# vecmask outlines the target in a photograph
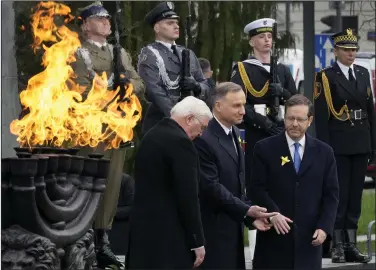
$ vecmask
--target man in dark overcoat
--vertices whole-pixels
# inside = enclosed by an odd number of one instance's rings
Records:
[[[171,118],[164,118],[147,133],[140,143],[135,162],[135,194],[133,207],[130,218],[130,245],[128,259],[128,269],[190,269],[201,264],[205,255],[205,241],[202,227],[198,195],[199,163],[197,152],[192,141],[195,137],[200,135],[207,126],[212,114],[205,102],[189,95],[171,109]]]
[[[252,55],[249,59],[239,62],[234,65],[231,77],[231,81],[240,85],[246,92],[246,98],[247,102],[245,107],[246,111],[244,117],[244,121],[238,127],[245,130],[245,177],[247,190],[249,190],[249,184],[252,167],[253,150],[256,142],[267,137],[278,134],[283,131],[283,107],[284,103],[288,98],[297,93],[295,83],[288,66],[278,62],[275,69],[278,79],[278,83],[272,82],[271,77],[272,58],[270,52],[272,48],[273,41],[273,26],[276,20],[269,18],[263,18],[251,22],[245,26],[244,33],[248,35],[248,41]],[[254,249],[256,237],[256,231],[251,229],[248,233],[251,257],[253,260]],[[280,105],[277,111],[275,106]]]
[[[239,130],[235,125],[241,123],[244,113],[245,95],[243,89],[237,84],[230,82],[219,83],[214,92],[212,107],[214,117],[209,123],[208,127],[199,138],[194,141],[200,158],[200,201],[202,220],[206,242],[206,257],[200,269],[245,269],[243,234],[243,225],[254,226],[258,229],[263,230],[271,229],[266,218],[275,215],[257,206],[252,206],[246,201],[244,171],[244,154],[239,142]]]
[[[322,263],[322,244],[333,229],[338,205],[338,197],[339,189],[338,185],[336,163],[332,148],[326,144],[310,136],[306,132],[313,119],[313,105],[307,98],[301,95],[295,95],[285,102],[285,132],[260,141],[256,144],[254,152],[253,171],[251,178],[251,187],[250,191],[252,203],[257,204],[279,214],[269,219],[275,228],[265,232],[258,231],[253,265],[253,269],[321,269]]]

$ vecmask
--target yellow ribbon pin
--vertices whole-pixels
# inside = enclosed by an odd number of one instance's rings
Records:
[[[287,155],[286,157],[281,156],[282,163],[280,164],[283,166],[287,163],[291,161],[289,159]]]

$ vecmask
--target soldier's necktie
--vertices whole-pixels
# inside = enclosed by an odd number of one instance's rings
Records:
[[[299,149],[300,145],[297,141],[296,143],[294,143],[295,150],[294,153],[294,164],[296,172],[300,171],[299,170],[299,169],[301,162],[301,158],[299,153]]]
[[[355,77],[353,75],[352,67],[351,69],[350,67],[348,72],[349,74],[349,81],[351,82],[355,82]]]
[[[171,48],[174,54],[179,58],[177,50],[176,45],[172,45]]]

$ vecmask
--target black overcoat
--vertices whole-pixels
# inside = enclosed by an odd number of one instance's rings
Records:
[[[255,145],[254,158],[251,182],[251,199],[253,203],[267,208],[268,212],[278,212],[293,220],[289,233],[284,235],[278,235],[273,228],[266,232],[258,231],[253,264],[254,269],[321,269],[322,259],[322,246],[315,247],[311,244],[313,235],[316,229],[321,229],[329,235],[333,231],[338,202],[338,192],[339,192],[336,163],[332,149],[326,144],[306,134],[306,142],[302,160],[298,174],[296,173],[288,145],[285,133],[262,140]],[[288,157],[289,162],[282,164],[282,157]]]
[[[201,268],[206,269],[245,269],[243,234],[244,221],[249,222],[248,226],[253,220],[245,219],[246,214],[250,206],[245,201],[244,155],[238,141],[239,131],[236,127],[233,127],[233,135],[235,143],[227,136],[224,130],[214,117],[209,123],[208,127],[202,135],[194,141],[200,158],[200,202],[202,218],[206,242],[206,255]]]
[[[135,166],[135,192],[134,203],[130,218],[130,244],[128,262],[128,269],[189,269],[193,267],[194,255],[191,249],[203,246],[205,243],[200,214],[198,192],[199,163],[196,148],[183,129],[173,120],[169,118],[164,118],[153,128],[148,132],[142,140],[136,155]]]

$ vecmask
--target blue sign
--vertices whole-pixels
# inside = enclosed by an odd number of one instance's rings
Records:
[[[332,65],[335,61],[335,57],[333,52],[334,44],[333,40],[329,37],[331,36],[327,34],[316,34],[315,37],[315,72],[317,72],[324,68],[329,66]]]

